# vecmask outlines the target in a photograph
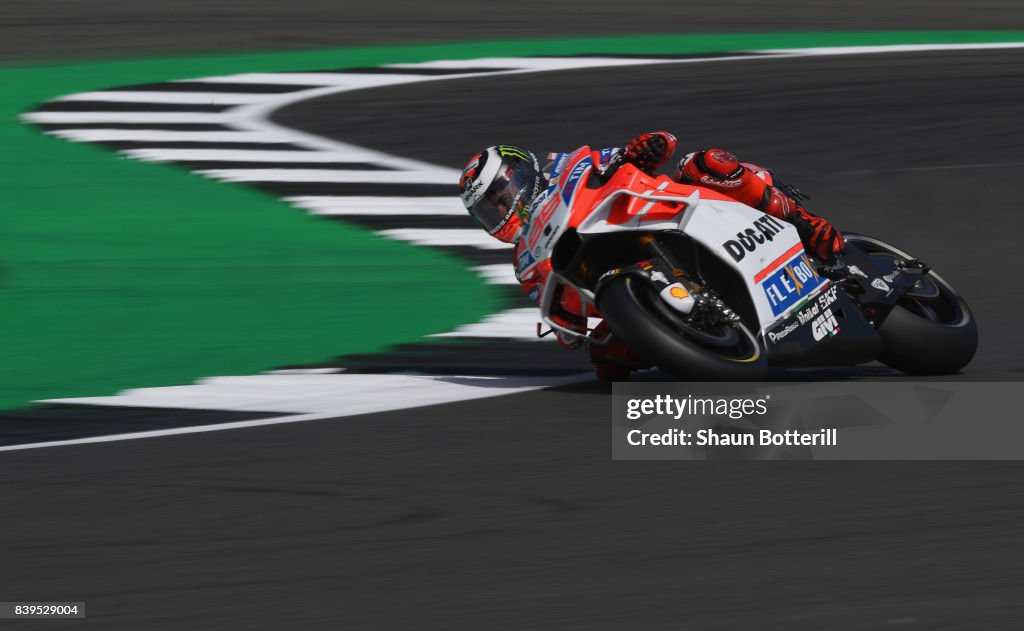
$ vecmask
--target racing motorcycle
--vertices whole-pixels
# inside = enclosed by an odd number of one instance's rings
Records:
[[[539,301],[543,323],[572,337],[586,335],[560,324],[561,297],[572,290],[604,317],[613,332],[651,364],[682,380],[760,380],[769,366],[843,366],[878,360],[905,373],[918,375],[955,373],[971,360],[977,348],[977,327],[970,308],[953,287],[925,264],[905,252],[877,238],[847,232],[844,253],[828,264],[807,255],[794,226],[709,189],[678,183],[665,176],[649,176],[625,162],[607,176],[597,167],[603,156],[587,147],[559,155],[549,178],[549,186],[532,209],[516,269],[522,274],[549,258],[551,270]]]

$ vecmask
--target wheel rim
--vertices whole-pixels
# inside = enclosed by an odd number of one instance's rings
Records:
[[[970,320],[963,300],[948,283],[932,270],[920,279],[920,286],[916,285],[900,298],[898,304],[921,318],[947,326],[963,326]],[[914,258],[910,255],[884,243],[871,238],[858,235],[852,238],[848,234],[847,239],[862,248],[869,256],[904,262]]]
[[[631,282],[629,286],[634,298],[659,320],[664,325],[688,341],[731,361],[744,362],[756,361],[760,356],[760,347],[756,340],[744,327],[718,323],[710,330],[697,328],[687,322],[684,315],[665,304],[658,293],[646,283]]]

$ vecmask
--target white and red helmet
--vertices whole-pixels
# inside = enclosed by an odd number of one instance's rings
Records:
[[[509,145],[499,145],[490,147],[472,157],[464,169],[460,178],[460,196],[466,209],[478,224],[490,234],[507,243],[513,243],[519,238],[531,204],[543,185],[543,177],[536,157],[529,151]]]

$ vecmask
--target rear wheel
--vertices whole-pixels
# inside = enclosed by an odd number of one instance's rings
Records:
[[[757,381],[764,378],[767,362],[758,341],[742,323],[703,322],[698,326],[689,321],[688,317],[665,304],[654,287],[638,277],[626,275],[614,279],[605,286],[598,297],[598,307],[616,335],[648,361],[679,379],[702,381],[739,380]]]
[[[968,364],[976,353],[978,336],[976,321],[967,303],[951,285],[934,272],[929,270],[913,288],[904,295],[878,328],[885,345],[879,360],[889,366],[911,375],[934,375],[955,373]],[[880,240],[862,235],[846,234],[845,238],[872,256],[900,261],[913,260],[912,256]]]

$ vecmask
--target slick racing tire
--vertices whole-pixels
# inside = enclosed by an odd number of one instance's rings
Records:
[[[884,349],[878,360],[885,364],[910,375],[938,375],[956,373],[970,362],[977,350],[978,336],[976,321],[967,303],[953,287],[935,272],[929,271],[914,289],[904,295],[878,328],[884,343]],[[912,256],[876,238],[853,234],[845,234],[847,242],[853,243],[870,255],[901,260],[912,260]]]
[[[764,378],[767,367],[767,359],[757,340],[743,324],[721,325],[714,331],[700,331],[687,325],[683,316],[666,305],[653,287],[642,279],[628,275],[612,279],[597,296],[598,307],[616,335],[646,360],[680,380],[707,381],[758,381]]]

